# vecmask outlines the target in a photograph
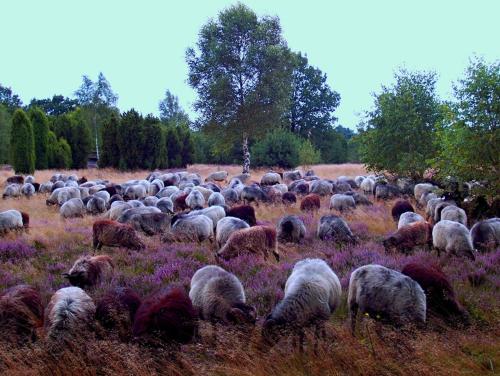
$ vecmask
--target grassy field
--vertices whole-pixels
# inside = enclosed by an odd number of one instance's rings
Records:
[[[301,213],[297,207],[261,205],[256,208],[258,222],[275,224],[285,214],[299,214],[303,219],[309,233],[300,245],[280,245],[282,261],[264,263],[254,256],[241,256],[221,265],[241,278],[250,303],[256,305],[261,320],[283,296],[283,286],[294,263],[305,257],[320,257],[329,264],[342,281],[343,303],[327,324],[327,338],[321,342],[318,351],[314,351],[310,333],[304,354],[294,348],[290,338],[284,338],[272,349],[262,348],[260,340],[260,321],[249,335],[227,327],[218,327],[216,343],[212,341],[209,325],[201,324],[202,341],[181,347],[180,351],[173,352],[168,349],[148,349],[133,343],[122,343],[110,335],[103,338],[75,339],[74,344],[56,355],[47,350],[42,332],[36,344],[15,349],[6,337],[0,344],[0,373],[7,375],[64,375],[77,373],[81,375],[152,375],[156,374],[191,375],[477,375],[498,374],[500,369],[500,288],[500,251],[480,255],[473,261],[443,256],[421,250],[409,255],[386,253],[380,241],[397,227],[390,214],[391,202],[376,202],[372,207],[361,207],[343,216],[361,241],[359,245],[338,249],[332,244],[315,239],[315,233],[319,217],[328,213],[328,198],[323,198],[321,211],[313,215]],[[461,302],[471,314],[473,324],[467,328],[447,325],[434,317],[422,331],[412,328],[396,330],[365,318],[355,338],[350,334],[346,321],[346,292],[349,275],[358,266],[375,263],[399,270],[410,261],[439,264],[449,276]],[[69,269],[76,258],[91,251],[93,216],[78,219],[62,220],[56,207],[46,207],[44,195],[31,198],[0,200],[0,210],[19,209],[30,214],[30,229],[28,233],[11,233],[0,239],[0,291],[17,284],[28,283],[39,289],[46,304],[55,290],[67,285],[61,274]],[[109,287],[128,285],[143,296],[174,283],[188,289],[190,278],[198,268],[214,262],[214,249],[208,244],[175,243],[163,244],[158,237],[144,238],[147,248],[140,252],[105,247],[101,253],[110,255],[116,265],[113,278],[88,292],[96,301]],[[364,173],[363,165],[347,164],[311,166],[320,177],[333,178],[342,175],[353,176]],[[74,172],[89,179],[104,178],[116,182],[146,177],[147,171],[128,173],[109,170],[87,170]],[[205,176],[217,169],[226,169],[231,175],[242,172],[239,166],[219,166],[195,165],[188,168]],[[54,171],[42,171],[35,174],[37,182],[47,181]],[[252,171],[252,179],[258,181],[265,170]],[[12,173],[0,171],[0,184]]]

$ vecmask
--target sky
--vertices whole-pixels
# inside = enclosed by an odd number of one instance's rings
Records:
[[[85,74],[95,80],[101,70],[119,96],[118,107],[123,111],[134,108],[145,114],[158,114],[158,104],[167,88],[177,96],[182,106],[194,117],[192,106],[197,94],[187,83],[186,48],[195,46],[200,28],[210,18],[216,18],[220,11],[237,2],[220,0],[178,1],[162,0],[122,1],[108,0],[0,0],[0,18],[3,37],[0,58],[0,84],[12,88],[27,104],[33,97],[46,98],[56,94],[71,96],[81,83],[81,77]],[[291,49],[307,54],[310,64],[319,68],[328,75],[328,84],[341,95],[341,103],[335,112],[340,124],[355,129],[362,113],[373,106],[372,93],[379,92],[382,85],[392,84],[394,71],[399,67],[437,72],[439,77],[437,91],[443,99],[452,99],[452,83],[462,76],[471,56],[478,55],[490,62],[500,58],[500,0],[453,1],[443,0],[427,1],[385,0],[343,1],[242,0],[259,15],[271,15],[280,17],[283,34]]]

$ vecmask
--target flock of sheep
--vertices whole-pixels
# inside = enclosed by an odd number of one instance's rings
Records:
[[[375,199],[397,199],[392,208],[392,215],[399,229],[382,241],[386,249],[408,252],[417,247],[432,247],[440,252],[474,258],[477,251],[496,250],[500,244],[500,218],[492,218],[478,222],[469,230],[467,226],[467,215],[458,203],[438,195],[438,187],[429,183],[412,184],[405,178],[392,184],[377,176],[340,177],[335,180],[320,179],[310,170],[304,176],[298,171],[266,173],[259,183],[250,181],[250,176],[245,174],[234,177],[229,181],[227,172],[217,171],[203,181],[198,174],[183,172],[167,173],[153,172],[146,179],[117,184],[103,180],[91,181],[72,175],[55,174],[48,183],[37,184],[33,177],[14,176],[8,179],[2,198],[47,194],[46,205],[58,205],[61,218],[79,217],[88,213],[102,216],[93,223],[93,245],[96,250],[109,245],[139,250],[145,247],[142,236],[160,235],[163,242],[190,241],[215,243],[215,261],[249,253],[257,255],[266,261],[272,256],[279,262],[278,243],[298,243],[306,236],[306,227],[299,216],[289,215],[282,217],[275,227],[258,225],[253,204],[294,205],[299,199],[301,211],[315,211],[321,207],[321,197],[330,196],[330,208],[342,213],[363,205],[372,205],[371,196]],[[192,276],[189,294],[179,288],[165,289],[144,299],[128,288],[114,288],[96,302],[85,292],[113,273],[114,266],[111,257],[104,255],[80,257],[65,275],[72,286],[57,290],[44,310],[38,291],[22,284],[9,289],[0,296],[0,327],[12,329],[25,340],[31,339],[42,325],[48,339],[70,338],[75,331],[88,331],[99,321],[100,327],[121,332],[121,338],[152,339],[185,344],[198,336],[198,319],[227,324],[252,325],[257,322],[256,308],[246,303],[244,287],[237,276],[216,265],[204,266]],[[412,263],[399,272],[379,265],[365,265],[353,271],[349,282],[347,302],[351,327],[354,334],[359,311],[395,325],[413,324],[424,325],[428,311],[467,323],[470,317],[457,301],[453,289],[446,276],[439,268]],[[321,259],[304,259],[295,264],[285,286],[284,297],[262,323],[262,340],[268,344],[276,343],[285,329],[291,329],[302,335],[304,327],[314,326],[318,336],[324,324],[340,305],[342,289],[336,273]],[[354,244],[359,241],[341,215],[330,214],[320,217],[316,237],[339,244]],[[29,228],[29,215],[15,210],[0,212],[0,232]],[[418,214],[408,199],[412,194],[419,207],[424,208],[427,219]]]

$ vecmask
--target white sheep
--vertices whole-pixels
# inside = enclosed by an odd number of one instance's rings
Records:
[[[331,197],[330,202],[330,210],[333,209],[340,211],[351,210],[349,209],[354,209],[356,208],[356,204],[353,196],[344,194],[335,194]]]
[[[176,215],[172,220],[172,225],[171,229],[172,233],[176,238],[196,241],[201,242],[208,239],[211,243],[214,237],[213,222],[210,218],[204,215]]]
[[[373,194],[374,192],[375,184],[375,180],[369,177],[367,177],[361,182],[360,187],[366,195],[367,194]]]
[[[458,207],[454,206],[447,206],[442,210],[441,215],[441,220],[448,220],[457,222],[462,224],[467,227],[467,217],[466,212],[462,209]]]
[[[411,223],[422,221],[426,221],[425,220],[420,214],[412,212],[404,212],[406,213],[402,213],[399,219],[398,224],[398,229],[410,224]]]
[[[221,193],[217,192],[214,192],[209,196],[208,201],[208,206],[216,206],[214,205],[224,206],[225,204],[225,199],[223,195]]]
[[[437,189],[437,187],[432,184],[428,183],[420,183],[415,185],[414,190],[414,196],[416,201],[419,201],[421,197],[423,194],[431,192]]]
[[[203,195],[200,191],[196,190],[193,189],[186,198],[185,201],[187,206],[192,209],[202,209],[205,203],[205,199]]]
[[[475,256],[475,251],[473,247],[472,239],[468,229],[462,224],[457,222],[446,220],[440,220],[433,228],[432,234],[433,240],[433,246],[439,251],[437,252],[444,251],[450,254],[454,254],[458,256],[466,256],[472,258]]]
[[[60,214],[62,218],[67,218],[82,217],[85,213],[85,207],[82,200],[79,198],[73,198],[64,203],[60,208]]]
[[[217,246],[220,248],[225,244],[232,233],[240,229],[246,228],[250,227],[248,223],[241,219],[234,217],[229,216],[225,217],[218,221],[216,228],[216,238]]]
[[[8,210],[0,213],[0,233],[5,232],[12,230],[19,230],[25,228],[28,224],[24,224],[23,216],[21,212],[16,210]]]

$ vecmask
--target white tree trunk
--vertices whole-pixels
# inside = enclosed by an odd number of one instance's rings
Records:
[[[243,139],[243,169],[242,173],[247,173],[247,175],[250,171],[250,154],[248,146],[248,139],[246,135],[245,135]]]

